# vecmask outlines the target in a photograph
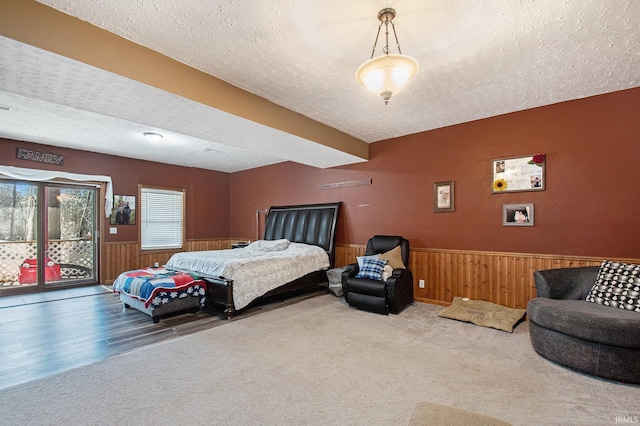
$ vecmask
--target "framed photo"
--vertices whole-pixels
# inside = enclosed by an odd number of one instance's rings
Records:
[[[503,226],[534,226],[534,203],[524,203],[522,204],[503,204]]]
[[[545,173],[546,155],[539,152],[539,154],[511,158],[507,158],[492,160],[492,192],[497,193],[523,191],[538,191],[545,190]]]
[[[111,214],[110,221],[110,225],[135,225],[135,213],[136,211],[135,196],[119,195],[114,195],[113,209]]]
[[[454,181],[445,181],[443,182],[436,182],[433,184],[434,212],[454,212],[455,208],[454,199],[455,201]]]

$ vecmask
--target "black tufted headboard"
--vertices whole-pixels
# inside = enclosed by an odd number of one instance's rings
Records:
[[[334,266],[335,254],[335,231],[341,202],[332,203],[290,206],[272,206],[267,213],[264,240],[286,239],[295,242],[321,246],[327,253],[332,267]]]

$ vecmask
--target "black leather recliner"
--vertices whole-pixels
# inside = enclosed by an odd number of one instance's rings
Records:
[[[392,274],[386,281],[366,278],[355,278],[359,271],[358,263],[347,265],[347,269],[342,274],[342,284],[345,299],[350,306],[365,310],[382,314],[399,314],[408,304],[413,303],[413,278],[411,270],[398,268],[393,270]],[[401,236],[376,235],[367,242],[365,256],[378,255],[389,251],[400,245],[402,261],[406,267],[408,266],[409,250],[409,242]]]

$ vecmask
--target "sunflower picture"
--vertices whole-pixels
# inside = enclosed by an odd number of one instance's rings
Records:
[[[505,179],[497,179],[492,183],[492,188],[494,192],[501,192],[507,189],[507,183]]]
[[[518,157],[496,159],[492,160],[491,193],[498,194],[522,191],[545,190],[545,181],[546,155],[542,153]]]

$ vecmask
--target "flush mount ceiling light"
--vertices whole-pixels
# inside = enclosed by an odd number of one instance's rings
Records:
[[[403,55],[401,51],[393,20],[397,14],[393,8],[385,8],[380,11],[377,16],[380,21],[371,56],[371,59],[362,64],[356,71],[356,79],[367,89],[371,92],[382,97],[386,105],[391,96],[399,91],[406,85],[409,80],[417,71],[419,66],[417,61],[413,58],[407,55]],[[382,49],[383,55],[373,59],[381,28],[384,23],[385,27],[385,47]],[[390,54],[389,45],[389,24],[391,24],[396,43],[398,54]]]
[[[156,142],[160,141],[163,137],[163,135],[156,133],[150,132],[146,132],[142,134],[150,141],[152,142]]]

